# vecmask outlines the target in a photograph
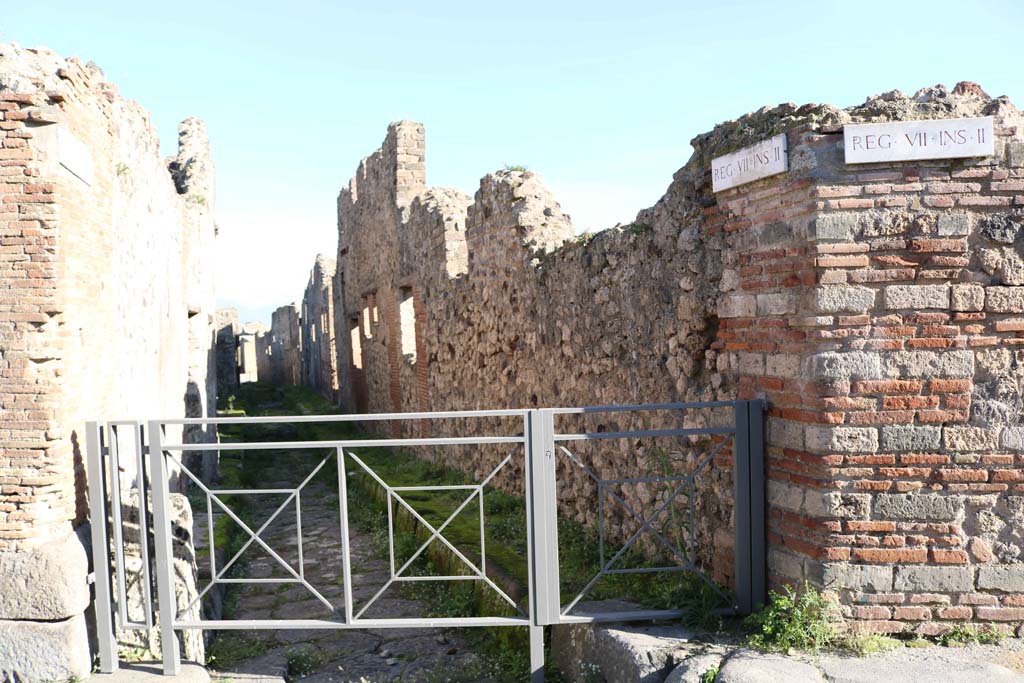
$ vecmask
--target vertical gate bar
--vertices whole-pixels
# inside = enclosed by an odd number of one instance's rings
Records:
[[[766,516],[765,425],[765,415],[766,405],[763,400],[749,401],[750,459],[751,565],[751,601],[754,608],[767,602]]]
[[[296,490],[295,504],[296,518],[297,547],[299,567],[299,577],[304,580],[304,562],[302,540],[301,496],[301,490]]]
[[[387,503],[388,533],[389,560],[390,566],[390,579],[396,579],[395,568],[394,535],[393,510],[393,493],[390,489],[386,491]]]
[[[145,460],[146,448],[144,444],[144,427],[140,422],[132,429],[135,433],[138,471],[137,476],[137,486],[139,493],[139,516],[140,544],[144,579],[143,586],[143,609],[145,614],[147,627],[154,627],[153,613],[151,566],[151,557],[149,546],[148,500]],[[211,554],[213,552],[211,530]]]
[[[483,486],[478,487],[480,525],[480,545],[481,567],[481,573],[486,576],[485,522],[484,516],[485,512],[484,501],[484,493]]]
[[[530,665],[531,676],[530,683],[544,683],[545,677],[544,667],[545,663],[544,642],[544,626],[532,625],[529,628]]]
[[[97,422],[91,421],[86,424],[86,443],[88,474],[88,487],[94,572],[96,625],[101,673],[112,673],[119,669],[112,620],[111,588],[107,531],[106,498],[104,492],[104,467],[100,436],[100,427]]]
[[[536,625],[554,624],[560,620],[560,604],[557,525],[557,515],[553,428],[553,413],[547,410],[531,410],[528,446],[530,479],[527,494],[532,516],[530,522],[533,532],[530,546],[532,550],[531,567],[535,579],[534,588],[535,597],[533,618]]]
[[[340,517],[342,545],[343,576],[345,608],[345,623],[353,623],[353,603],[351,577],[351,561],[349,543],[347,477],[344,454],[342,447],[337,447]]]
[[[741,614],[750,613],[752,609],[751,576],[751,530],[750,526],[751,514],[750,481],[750,438],[749,401],[737,401],[734,410],[735,419],[734,448],[734,481],[735,485],[734,498],[735,542],[734,548],[737,607]]]
[[[109,470],[110,479],[109,486],[109,494],[111,510],[111,535],[113,542],[115,565],[115,584],[117,588],[117,606],[116,615],[119,621],[119,628],[126,628],[130,623],[127,605],[127,583],[122,522],[122,504],[120,492],[120,457],[117,425],[108,424],[105,431],[107,447],[107,461],[110,465]]]
[[[180,658],[177,638],[174,629],[176,614],[172,537],[169,510],[169,483],[162,443],[162,424],[158,421],[150,421],[148,425],[150,465],[152,480],[153,514],[159,615],[160,637],[164,675],[178,675],[180,668]]]
[[[544,480],[543,465],[546,441],[543,426],[544,418],[540,410],[529,410],[524,417],[525,455],[524,471],[525,475],[525,496],[527,519],[528,583],[529,605],[529,636],[531,683],[544,683],[543,624],[548,623],[547,615],[550,599],[547,595],[546,564],[546,516],[543,503]],[[559,604],[557,597],[554,606],[557,615]]]
[[[524,451],[523,469],[524,473],[524,488],[523,492],[527,525],[526,523],[528,598],[529,632],[531,636],[530,646],[532,655],[532,635],[538,620],[537,576],[536,567],[533,492],[534,487],[533,476],[534,471],[533,460],[532,434],[533,422],[533,411],[528,411],[523,417]]]

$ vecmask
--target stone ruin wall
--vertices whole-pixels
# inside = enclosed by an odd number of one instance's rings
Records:
[[[337,350],[335,346],[334,304],[332,283],[335,276],[334,260],[318,255],[308,281],[301,304],[291,304],[277,308],[272,314],[272,322],[270,328],[263,328],[255,335],[256,373],[243,375],[242,381],[263,381],[278,385],[306,385],[316,390],[332,402],[338,402]],[[234,337],[241,339],[236,329]],[[225,357],[225,362],[230,364],[231,360]]]
[[[473,199],[455,190],[426,187],[423,126],[406,121],[391,125],[382,148],[366,159],[339,198],[339,251],[333,289],[341,405],[350,410],[378,412],[758,398],[768,400],[769,558],[771,584],[808,580],[840,594],[845,615],[866,630],[936,633],[964,619],[1016,627],[1024,620],[1024,455],[1024,358],[1020,345],[1024,328],[1024,133],[1019,112],[1004,98],[993,99],[968,82],[951,91],[936,86],[909,97],[893,91],[846,110],[824,105],[766,107],[694,139],[694,155],[655,206],[639,213],[634,224],[579,238],[535,173],[505,171],[486,176]],[[997,135],[995,157],[846,166],[841,132],[845,123],[994,115]],[[710,159],[781,132],[787,133],[790,172],[716,194],[710,192]],[[703,558],[727,582],[731,569],[731,485],[726,456],[700,505]],[[593,488],[566,468],[562,509],[584,521],[592,519]],[[595,461],[605,475],[629,475],[640,465],[637,454],[624,451]],[[485,474],[501,455],[480,450],[451,458],[477,475]],[[403,340],[411,309],[415,340]]]
[[[84,429],[86,420],[207,414],[216,399],[212,354],[214,307],[212,269],[214,174],[203,124],[192,118],[180,124],[177,156],[161,159],[158,138],[145,110],[118,94],[94,65],[61,58],[51,52],[5,45],[0,47],[0,302],[0,546],[0,675],[26,680],[84,677],[91,670],[84,612],[89,603],[86,520]],[[129,487],[136,472],[128,462],[120,484]],[[185,439],[205,440],[213,435],[191,431]]]
[[[304,385],[302,373],[300,312],[296,303],[277,308],[272,314],[272,323],[269,332],[257,338],[261,364],[258,373],[260,378],[278,385]]]
[[[300,320],[301,339],[307,342],[301,345],[301,364],[304,384],[313,388],[333,402],[337,401],[338,382],[336,369],[337,355],[334,338],[333,303],[331,285],[335,272],[335,261],[318,254],[303,296]]]

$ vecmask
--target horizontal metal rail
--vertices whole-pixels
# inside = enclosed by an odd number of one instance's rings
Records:
[[[168,418],[156,420],[160,425],[246,424],[307,423],[356,422],[482,418],[497,417],[523,417],[534,409],[499,409],[493,410],[439,411],[416,412],[281,416]],[[648,404],[635,404],[582,407],[559,407],[543,409],[554,414],[594,414],[624,412],[639,412],[734,407],[744,401],[708,401],[687,403],[683,402]]]
[[[260,629],[265,630],[302,629],[346,630],[353,629],[479,627],[508,626],[530,626],[530,620],[526,617],[444,617],[440,618],[413,618],[359,619],[347,622],[324,620],[227,620],[175,621],[172,626],[176,629],[230,630]]]
[[[481,410],[430,412],[346,414],[289,416],[226,417],[172,418],[157,420],[161,425],[226,424],[308,423],[355,422],[423,420],[502,417],[522,417],[530,411],[526,409],[510,409],[508,410]]]
[[[641,430],[621,432],[601,432],[566,434],[554,434],[554,441],[571,441],[590,440],[656,437],[714,435],[722,434],[726,435],[735,433],[735,427],[724,427],[722,428],[698,428],[651,430]]]
[[[162,449],[166,451],[221,451],[244,450],[302,450],[324,448],[396,447],[419,446],[503,444],[525,443],[524,436],[509,436],[437,438],[379,439],[318,441],[245,442],[206,443],[188,444],[162,444]]]
[[[546,411],[557,415],[566,414],[593,414],[623,412],[645,412],[665,410],[699,409],[733,407],[744,401],[710,401],[706,402],[681,403],[637,404],[584,407],[560,407],[545,409]]]

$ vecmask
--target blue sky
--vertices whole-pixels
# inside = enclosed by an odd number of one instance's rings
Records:
[[[336,244],[335,198],[360,161],[380,144],[388,122],[409,117],[427,125],[427,183],[474,192],[481,176],[506,164],[521,164],[541,173],[581,231],[607,228],[654,203],[692,152],[688,140],[717,123],[777,102],[828,102],[847,107],[881,91],[975,80],[993,96],[1005,94],[1024,107],[1024,74],[1020,44],[1024,4],[1010,1],[844,2],[776,2],[731,0],[656,2],[514,2],[279,2],[33,0],[6,3],[0,18],[0,42],[47,46],[64,55],[95,61],[122,93],[150,109],[168,154],[174,149],[177,121],[194,114],[208,122],[218,174],[219,302],[240,308],[243,319],[267,321],[272,308],[299,298],[318,251],[333,255]]]

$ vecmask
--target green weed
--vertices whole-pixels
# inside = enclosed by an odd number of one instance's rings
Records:
[[[771,591],[768,605],[760,612],[749,616],[745,623],[755,630],[748,638],[749,645],[759,650],[785,652],[791,649],[806,651],[816,651],[834,644],[837,639],[837,633],[830,620],[831,604],[817,591],[805,583],[799,593],[787,585],[782,593]]]

